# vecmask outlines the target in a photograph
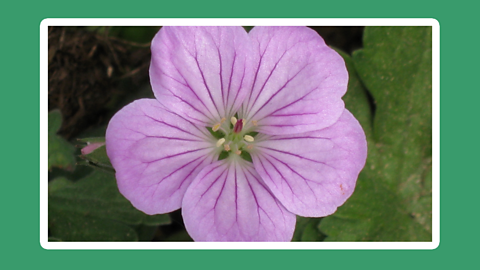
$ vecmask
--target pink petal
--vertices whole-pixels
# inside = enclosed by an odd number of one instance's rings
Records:
[[[91,143],[81,149],[82,156],[83,155],[87,155],[91,153],[98,148],[106,144],[104,143],[106,142],[94,142],[96,143]]]
[[[121,109],[111,120],[106,131],[106,150],[112,164],[116,171],[116,178],[120,192],[137,208],[148,214],[166,213],[180,208],[184,193],[189,185],[201,169],[218,158],[211,153],[214,143],[213,138],[209,138],[208,132],[205,128],[200,129],[182,117],[164,108],[154,99],[142,99],[134,102]]]
[[[163,27],[152,41],[152,60],[150,70],[151,84],[156,97],[159,101],[167,107],[172,108],[181,115],[196,121],[212,125],[220,121],[222,117],[228,118],[234,115],[251,87],[251,83],[253,76],[251,42],[248,35],[242,27]]]
[[[183,201],[182,211],[186,228],[191,237],[197,241],[290,241],[293,235],[296,220],[295,215],[287,211],[272,195],[263,183],[251,164],[242,160],[232,161],[223,160],[212,164],[203,169],[192,183],[187,192]]]
[[[305,27],[254,27],[249,34],[253,41],[256,52],[259,56],[256,60],[257,71],[254,82],[253,91],[248,95],[242,108],[242,118],[258,121],[258,132],[269,134],[293,134],[321,129],[330,126],[339,118],[344,109],[344,104],[341,98],[347,90],[348,74],[342,57],[332,49],[326,46],[322,38],[314,31]]]
[[[256,151],[252,151],[252,156],[254,167],[275,196],[289,211],[298,215],[312,217],[321,217],[331,214],[350,197],[354,190],[357,178],[365,163],[367,152],[367,145],[363,130],[358,122],[349,111],[345,111],[335,124],[325,129],[295,135],[273,136],[261,140],[256,143]]]

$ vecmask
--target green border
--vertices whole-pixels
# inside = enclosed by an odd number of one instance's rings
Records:
[[[301,6],[298,2],[276,1],[269,3],[248,0],[228,5],[226,1],[173,1],[166,3],[159,1],[112,2],[88,1],[68,3],[64,1],[43,1],[32,3],[8,3],[3,5],[1,53],[3,57],[1,72],[3,81],[1,114],[2,118],[3,163],[2,226],[4,235],[2,259],[7,268],[22,269],[45,267],[52,269],[82,269],[86,268],[139,269],[147,267],[164,268],[219,268],[238,269],[267,267],[271,269],[299,269],[303,267],[344,268],[361,266],[394,269],[448,266],[464,267],[474,263],[478,250],[476,246],[476,232],[478,221],[478,210],[469,208],[478,205],[477,194],[480,189],[477,172],[470,168],[478,168],[479,154],[478,140],[479,132],[476,103],[479,98],[478,86],[471,80],[478,77],[478,31],[472,28],[478,24],[476,8],[459,1],[442,6],[438,1],[402,1],[391,5],[379,0],[367,6],[364,1],[309,1]],[[39,238],[39,25],[44,18],[65,18],[69,17],[86,18],[141,18],[204,17],[221,18],[228,17],[251,18],[259,17],[272,18],[434,18],[440,22],[441,55],[441,189],[441,234],[439,247],[432,251],[211,251],[47,251],[40,246]]]

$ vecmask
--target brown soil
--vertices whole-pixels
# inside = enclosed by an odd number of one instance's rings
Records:
[[[138,44],[108,36],[108,30],[101,34],[79,27],[50,27],[48,35],[49,40],[48,71],[49,76],[48,99],[49,110],[57,108],[61,110],[64,120],[59,133],[68,139],[76,135],[88,127],[104,122],[107,111],[106,107],[112,96],[119,93],[119,83],[127,79],[138,85],[142,83],[148,83],[148,68],[150,60],[150,44]]]

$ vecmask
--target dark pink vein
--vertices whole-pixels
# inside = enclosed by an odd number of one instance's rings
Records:
[[[256,110],[256,112],[252,115],[248,117],[252,119],[253,119],[253,117],[265,107],[275,96],[285,89],[288,84],[301,72],[309,65],[305,65],[305,66],[301,68],[298,72],[286,81],[284,85],[271,96],[270,97],[260,108]],[[252,106],[253,109],[253,105],[254,103],[255,104],[259,97],[260,93],[259,93],[256,98]]]
[[[300,177],[306,182],[308,181],[313,182],[318,184],[318,183],[305,177],[292,168],[286,163],[282,161],[271,155],[268,155],[271,157],[281,163],[291,171]],[[317,199],[315,193],[308,183],[307,184],[307,185],[316,199]]]
[[[216,182],[217,184],[217,180],[225,173],[225,171],[221,171],[223,172],[213,181],[212,182],[202,195],[200,197],[202,198],[210,189],[211,191],[211,189]],[[202,177],[205,178],[207,176],[213,171],[222,166],[223,166],[223,164],[219,164],[221,165],[214,167],[216,168],[213,168]]]
[[[165,125],[174,129],[178,130],[187,134],[189,134],[195,137],[202,139],[204,139],[197,135],[187,131],[174,125],[167,123],[167,122],[156,119],[146,114],[144,115],[148,118],[149,118],[155,122]]]
[[[195,92],[181,72],[179,71],[175,65],[173,65],[173,66],[181,78],[184,80],[185,84],[182,83],[172,77],[171,77],[162,71],[163,74],[177,82],[183,85],[189,90],[190,90],[197,99],[205,108],[210,114],[212,117],[213,115],[212,113],[203,101],[204,100],[200,99],[196,92]],[[167,87],[165,87],[171,94],[180,99],[184,102],[188,104],[192,107],[194,107],[176,95]],[[206,116],[203,112],[200,113],[204,114],[207,118],[211,118],[210,117]],[[195,108],[196,110],[200,112],[199,110]]]
[[[207,149],[209,148],[199,148],[201,149],[197,149],[183,152],[168,156],[167,156],[157,159],[146,162],[142,162],[145,163],[150,163],[157,162],[162,160],[171,158],[187,154],[196,152]]]
[[[196,55],[195,54],[194,59],[195,61],[198,69],[202,78],[204,84],[206,88],[211,101],[215,108],[219,117],[220,114],[218,108],[214,100],[211,92],[209,87],[207,83],[202,69],[201,69]]]
[[[235,68],[235,66],[237,55],[237,54],[235,49],[232,64],[231,71],[229,79],[229,82],[227,90],[226,98],[224,100],[224,108],[227,108],[227,106],[231,90],[231,88],[232,80]]]
[[[287,51],[285,51],[277,61],[267,77],[259,91],[256,95],[255,100],[252,102],[251,107],[253,107],[256,102],[263,91],[266,85],[270,79],[277,67],[279,63],[282,59],[283,58]],[[249,106],[248,108],[250,108],[250,101],[252,100],[249,98],[248,106]],[[259,71],[260,70],[257,70],[257,74]],[[252,87],[252,93],[253,91],[254,87],[253,89]]]

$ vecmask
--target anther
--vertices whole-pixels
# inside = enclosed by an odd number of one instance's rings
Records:
[[[224,118],[223,116],[220,123],[223,124],[226,120],[225,116]]]
[[[225,141],[225,138],[223,138],[219,139],[216,143],[216,147],[220,147]]]
[[[243,152],[242,151],[238,150],[234,152],[236,153],[235,154],[239,155]]]
[[[246,147],[248,150],[249,150],[253,149],[253,145],[251,144]]]
[[[258,126],[258,121],[254,120],[252,120],[252,123],[254,126]]]
[[[244,138],[245,141],[249,142],[253,142],[254,140],[254,138],[253,137],[249,135],[245,135]]]
[[[229,144],[225,144],[224,146],[224,150],[226,151],[230,151],[231,149]]]
[[[232,125],[234,125],[235,127],[235,125],[237,121],[238,120],[234,117],[231,117],[230,122],[231,120]]]
[[[213,132],[214,131],[215,132],[219,130],[221,125],[221,123],[218,123],[216,124],[212,127]]]

